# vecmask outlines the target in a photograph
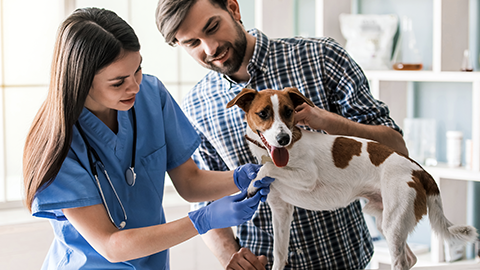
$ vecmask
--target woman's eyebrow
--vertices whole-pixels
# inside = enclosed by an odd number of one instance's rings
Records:
[[[119,76],[109,80],[110,81],[123,80],[129,77],[131,75],[126,75],[128,76]]]

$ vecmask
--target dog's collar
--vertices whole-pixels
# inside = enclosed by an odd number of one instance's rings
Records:
[[[245,135],[245,138],[252,143],[261,148],[265,148],[265,146],[259,142],[251,138],[247,135]]]

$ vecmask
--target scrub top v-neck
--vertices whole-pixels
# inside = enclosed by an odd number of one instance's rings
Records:
[[[135,169],[137,176],[136,184],[130,187],[125,180],[125,172],[131,164],[133,137],[133,121],[131,113],[127,111],[118,111],[118,133],[114,133],[87,109],[83,110],[78,120],[86,135],[88,141],[98,154],[103,162],[116,191],[124,206],[128,219],[125,229],[144,227],[166,223],[162,206],[165,172],[182,164],[188,159],[198,146],[200,140],[197,134],[177,104],[158,79],[149,75],[144,75],[135,103],[137,123],[137,139]],[[61,209],[103,204],[89,166],[86,146],[75,126],[69,153],[53,183],[37,193],[32,206],[33,216],[50,218],[56,236],[44,265],[44,269],[79,269],[83,268],[96,269],[168,269],[168,250],[144,258],[116,264],[110,263],[93,249],[63,215]],[[123,214],[110,188],[105,186],[103,190],[113,218],[116,222],[123,218]],[[105,181],[103,173],[99,173],[100,181]]]

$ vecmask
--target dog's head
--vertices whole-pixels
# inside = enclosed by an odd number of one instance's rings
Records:
[[[292,145],[295,138],[301,136],[299,130],[295,128],[294,121],[294,113],[296,106],[306,103],[313,107],[313,102],[300,93],[297,88],[290,87],[283,90],[275,90],[267,89],[259,92],[252,89],[244,89],[232,100],[227,105],[227,109],[237,104],[246,114],[246,120],[250,128],[258,134],[269,153],[275,165],[279,167],[287,166],[289,157],[287,149]]]

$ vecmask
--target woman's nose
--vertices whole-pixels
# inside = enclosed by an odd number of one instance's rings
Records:
[[[127,92],[135,93],[139,92],[139,88],[140,82],[138,81],[137,80],[136,76],[133,76],[129,86],[127,90]]]

